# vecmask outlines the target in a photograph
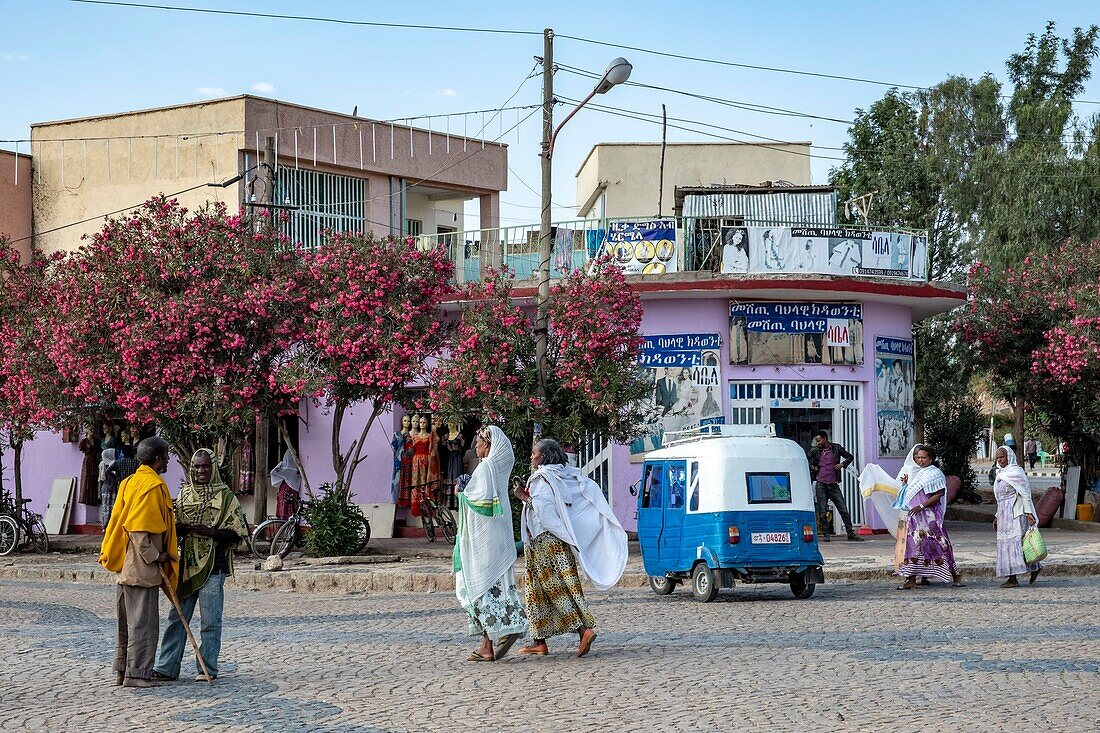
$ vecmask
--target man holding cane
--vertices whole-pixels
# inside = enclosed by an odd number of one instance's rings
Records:
[[[99,561],[102,566],[117,575],[116,595],[118,619],[115,664],[116,684],[132,688],[154,687],[153,672],[159,629],[158,594],[164,576],[171,586],[177,582],[178,567],[176,527],[171,496],[161,476],[167,469],[169,460],[169,444],[161,438],[151,437],[140,442],[135,455],[141,465],[134,474],[121,483],[110,520],[104,534]]]

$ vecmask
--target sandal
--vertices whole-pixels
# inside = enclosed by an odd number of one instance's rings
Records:
[[[1028,583],[1029,585],[1033,585],[1036,581],[1038,577],[1041,572],[1041,568],[1031,572],[1030,577]]]
[[[549,655],[549,651],[547,645],[543,643],[544,644],[533,644],[523,647],[519,651],[519,655],[531,655],[544,656]]]
[[[479,652],[475,651],[468,658],[467,656],[467,661],[474,662],[490,662],[494,661],[494,657],[490,656],[488,657],[482,656]]]
[[[998,586],[1001,588],[1018,588],[1019,584],[1018,581],[1004,581]]]
[[[589,653],[592,644],[598,635],[594,629],[587,629],[585,634],[582,635],[580,641],[576,657],[582,657]]]
[[[499,660],[503,658],[514,644],[520,637],[519,633],[514,633],[502,637],[498,642],[495,648],[494,660]]]

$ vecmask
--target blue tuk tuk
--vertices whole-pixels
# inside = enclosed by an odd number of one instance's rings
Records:
[[[692,431],[680,437],[668,433],[665,447],[646,454],[642,479],[630,492],[638,496],[638,535],[645,569],[655,594],[668,595],[682,582],[690,581],[694,597],[701,602],[712,602],[720,588],[732,588],[735,583],[786,583],[799,600],[811,597],[817,583],[824,583],[823,560],[817,543],[814,499],[806,452],[795,442],[775,437],[774,426],[754,427],[715,425]]]

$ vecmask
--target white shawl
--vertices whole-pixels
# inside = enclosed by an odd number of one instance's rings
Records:
[[[908,510],[913,497],[922,490],[929,496],[937,492],[943,492],[938,503],[946,507],[946,478],[941,469],[933,464],[923,468],[916,463],[914,458],[915,452],[921,445],[917,444],[910,450],[896,480],[903,486],[893,507],[903,511]],[[903,475],[907,477],[907,481],[903,483],[900,479]]]
[[[458,534],[454,557],[454,569],[459,572],[455,580],[464,584],[465,598],[473,601],[484,595],[513,565],[517,557],[508,492],[508,482],[515,460],[511,444],[501,429],[490,425],[491,441],[489,454],[478,464],[464,490],[459,493]],[[456,584],[456,594],[460,601],[464,598]]]
[[[1017,494],[1013,507],[1013,519],[1029,514],[1036,516],[1029,481],[1023,469],[1018,463],[1014,450],[1010,448],[1002,446],[1005,450],[1009,461],[1006,466],[997,468],[996,481],[1005,483],[1013,488]]]
[[[539,524],[570,546],[583,572],[598,590],[606,590],[614,586],[622,576],[627,562],[627,535],[612,511],[599,486],[576,468],[561,464],[541,465],[529,478],[527,487],[532,496],[532,501],[524,506],[521,527],[522,540],[527,543],[531,538],[528,529],[528,513],[534,513]]]

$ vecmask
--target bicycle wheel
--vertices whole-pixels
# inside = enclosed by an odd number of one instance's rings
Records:
[[[439,527],[445,540],[453,545],[455,543],[457,526],[454,518],[450,510],[445,507],[440,507],[437,511],[437,518],[439,523]]]
[[[11,517],[5,514],[0,516],[0,556],[9,555],[19,543],[19,528],[17,522]]]
[[[371,528],[368,519],[362,515],[358,515],[356,519],[358,523],[357,530],[359,541],[357,548],[357,552],[362,552],[366,547],[369,542],[371,535]]]
[[[49,538],[41,518],[34,514],[31,518],[28,524],[29,530],[27,540],[29,548],[34,552],[45,554],[49,553]]]
[[[298,517],[291,517],[285,521],[276,533],[272,541],[271,553],[276,554],[285,559],[297,543],[298,537]]]
[[[258,559],[265,559],[272,554],[272,541],[285,520],[274,518],[263,520],[254,530],[250,539],[250,546],[254,556]]]
[[[421,518],[425,535],[429,542],[434,543],[436,538],[435,528],[433,522],[433,510],[429,510],[425,511],[426,504],[422,504]]]

